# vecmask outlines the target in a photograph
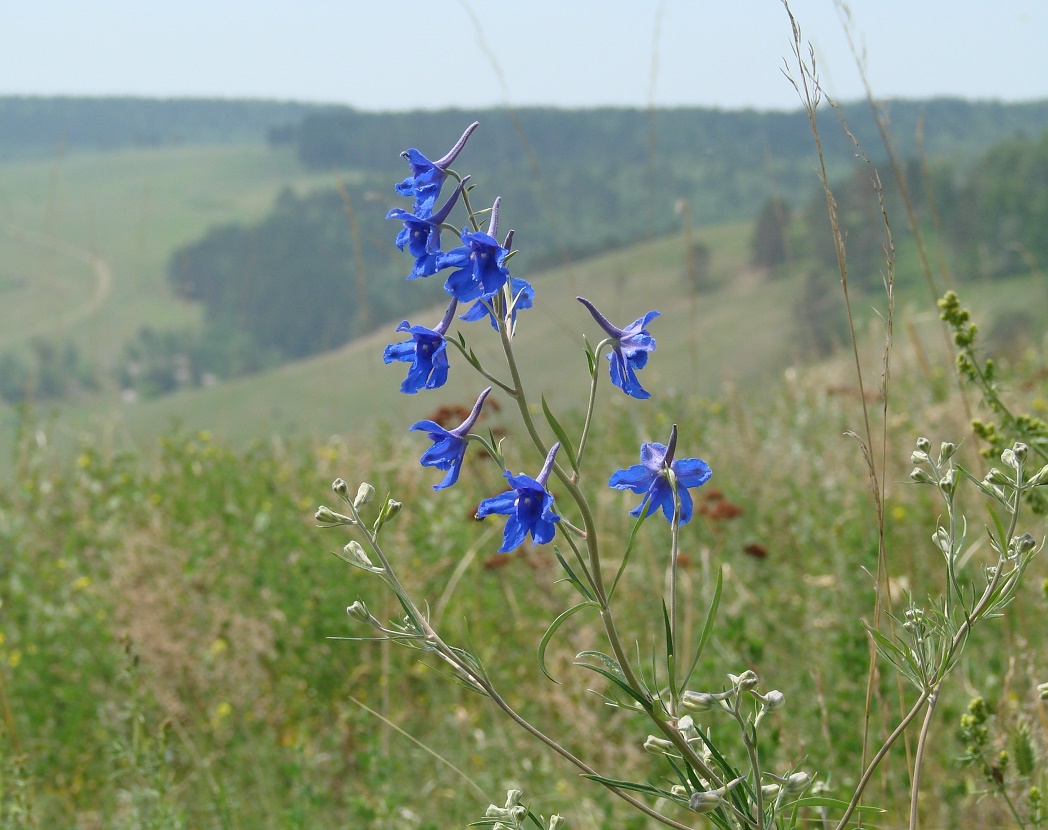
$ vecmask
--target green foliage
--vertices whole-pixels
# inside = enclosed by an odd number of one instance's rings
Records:
[[[775,268],[788,262],[790,252],[789,247],[791,212],[790,205],[780,198],[774,198],[767,201],[757,215],[751,246],[753,261],[756,265],[767,268]]]

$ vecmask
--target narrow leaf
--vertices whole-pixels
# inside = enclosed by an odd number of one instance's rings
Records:
[[[555,555],[563,568],[568,575],[568,580],[589,602],[595,602],[595,598],[587,587],[581,581],[563,557],[558,549],[555,548]]]
[[[668,799],[677,803],[683,803],[682,799],[674,795],[670,792],[647,784],[640,784],[624,780],[613,779],[594,774],[583,774],[579,777],[595,781],[609,787],[637,792]]]
[[[541,398],[541,402],[544,414],[548,423],[567,454],[568,460],[576,474],[580,474],[575,457],[575,452],[566,432],[562,426],[552,413],[543,394]]]
[[[586,601],[572,607],[561,613],[553,622],[549,627],[543,636],[538,647],[538,661],[540,669],[545,676],[550,680],[559,685],[559,681],[556,681],[547,670],[545,662],[545,654],[547,646],[555,633],[566,620],[577,612],[585,608],[593,607],[599,609],[599,605],[590,601]]]
[[[714,632],[714,625],[723,587],[723,571],[719,567],[714,593],[696,648],[692,663],[688,670],[682,683],[682,687],[687,686],[691,676],[694,671],[703,652]]]
[[[640,527],[647,517],[646,513],[643,513],[637,520],[631,533],[624,556],[614,579],[608,592],[608,599],[610,600],[614,594],[618,583],[625,570],[631,556],[638,531]]]

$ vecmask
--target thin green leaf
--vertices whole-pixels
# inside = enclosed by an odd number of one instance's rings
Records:
[[[723,570],[718,567],[716,586],[698,642],[692,662],[682,682],[682,688],[687,685],[696,667],[704,649],[713,635],[716,616],[722,594],[723,580]]]
[[[651,702],[643,695],[628,684],[617,662],[612,658],[602,653],[594,651],[585,651],[576,656],[575,664],[581,667],[587,668],[603,676],[617,686],[630,697],[639,703],[647,712],[651,707]],[[604,667],[581,661],[580,658],[589,656],[594,657],[604,664]]]
[[[568,575],[568,580],[589,602],[595,602],[595,598],[588,588],[581,581],[563,557],[559,550],[555,549],[555,555],[563,568]]]
[[[576,465],[575,452],[566,432],[563,427],[551,412],[544,395],[540,398],[544,414],[548,423],[567,454],[568,460],[574,472],[578,475],[580,471]]]
[[[641,526],[647,517],[645,512],[637,520],[631,533],[624,556],[614,579],[608,592],[608,600],[610,601],[616,589],[618,583],[625,570],[632,553],[637,534]]]
[[[543,636],[538,647],[538,661],[541,672],[550,680],[559,684],[547,670],[545,662],[545,654],[547,646],[555,633],[566,620],[582,609],[591,607],[599,609],[599,605],[594,602],[586,601],[570,608],[560,614],[549,627]]]
[[[667,659],[673,658],[674,653],[674,647],[672,639],[672,627],[667,606],[664,598],[662,604],[666,644]]]
[[[797,800],[788,804],[783,805],[783,809],[797,807],[823,807],[839,809],[843,810],[848,808],[849,803],[841,800],[823,796],[809,796]],[[869,813],[882,813],[887,812],[882,808],[864,805],[860,805],[854,808],[854,812]]]
[[[583,773],[580,777],[598,782],[606,786],[642,793],[663,798],[679,803],[685,803],[680,797],[674,796],[671,792],[646,784],[640,784],[624,780],[613,779],[594,774],[587,774]]]

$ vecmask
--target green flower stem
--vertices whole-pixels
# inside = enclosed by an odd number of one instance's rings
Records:
[[[487,380],[511,397],[515,397],[517,393],[513,388],[487,371],[479,362],[479,360],[475,361],[467,352],[461,343],[453,339],[446,339],[445,342],[455,347],[472,366]]]
[[[424,634],[427,645],[474,687],[485,694],[513,721],[534,737],[588,775],[601,777],[598,772],[516,712],[496,690],[484,673],[463,660],[451,647],[447,645],[418,608],[400,581],[380,546],[376,535],[360,522],[357,510],[350,505],[351,516],[356,519],[372,551],[385,570],[387,581],[413,622]],[[625,791],[610,785],[604,785],[612,792],[638,810],[663,824],[676,830],[692,830],[688,826],[680,823],[648,806]]]
[[[670,574],[669,607],[670,633],[670,653],[668,657],[668,673],[670,701],[670,714],[676,716],[679,703],[675,669],[678,651],[677,600],[677,591],[679,535],[681,512],[681,504],[676,477],[670,470],[670,484],[674,499],[674,512],[671,527]]]
[[[577,485],[559,463],[554,463],[552,468],[555,475],[569,493],[582,518],[590,566],[590,579],[600,610],[600,617],[614,655],[628,684],[647,698],[648,694],[633,669],[621,641],[608,600],[602,573],[596,524],[587,500]],[[499,319],[498,329],[515,391],[514,397],[527,432],[540,455],[544,455],[549,451],[538,432],[530,412],[505,320]],[[686,761],[714,786],[720,786],[722,782],[719,775],[706,764],[676,728],[666,719],[658,715],[652,701],[644,708],[649,717],[667,739],[671,741]]]
[[[610,337],[601,341],[597,346],[593,354],[593,369],[591,373],[590,389],[583,427],[576,456],[576,467],[581,468],[582,458],[587,441],[594,411],[598,377],[597,365],[603,349],[612,342]]]
[[[761,772],[756,741],[756,731],[755,727],[751,729],[739,711],[741,699],[741,694],[737,691],[730,711],[740,728],[754,780],[754,792],[757,822],[757,830],[763,830],[764,824],[764,813],[763,794],[761,784]]]

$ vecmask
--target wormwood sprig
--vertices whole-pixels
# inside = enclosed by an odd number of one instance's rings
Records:
[[[1048,422],[1029,413],[1014,413],[1004,400],[998,383],[997,366],[992,358],[981,355],[978,348],[978,330],[968,309],[962,308],[958,295],[953,291],[948,291],[938,302],[940,316],[953,333],[954,344],[957,348],[956,367],[959,376],[979,389],[984,402],[999,422],[972,419],[972,432],[986,444],[981,451],[985,458],[997,458],[1015,441],[1022,442],[1042,463],[1048,463]],[[1048,492],[1030,489],[1026,495],[1032,510],[1039,515],[1048,515]]]

